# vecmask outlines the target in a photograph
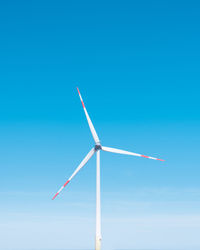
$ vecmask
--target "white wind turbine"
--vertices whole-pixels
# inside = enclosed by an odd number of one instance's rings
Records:
[[[82,104],[88,123],[91,132],[95,142],[95,145],[89,152],[71,176],[65,183],[58,191],[52,199],[54,200],[56,197],[64,188],[89,160],[96,152],[97,157],[96,160],[96,241],[95,248],[96,250],[100,250],[101,248],[101,214],[100,193],[100,150],[115,153],[129,155],[142,157],[151,159],[155,160],[164,161],[164,160],[144,155],[113,148],[102,146],[100,142],[99,138],[92,123],[84,104],[83,100],[80,93],[79,89],[77,88]]]

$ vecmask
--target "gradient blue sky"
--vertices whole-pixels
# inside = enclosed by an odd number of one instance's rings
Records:
[[[71,174],[94,143],[88,127],[76,89],[79,86],[83,99],[103,145],[111,146],[166,159],[165,163],[139,158],[101,153],[102,212],[103,250],[124,248],[189,249],[200,247],[200,184],[199,179],[200,111],[199,95],[200,89],[200,29],[199,1],[39,1],[5,1],[0,3],[0,56],[0,186],[0,249],[61,249],[94,248],[95,212],[95,157],[90,161],[57,200],[51,201],[52,196]]]

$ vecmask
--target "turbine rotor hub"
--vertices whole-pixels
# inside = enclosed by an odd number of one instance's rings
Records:
[[[95,151],[97,151],[102,149],[101,145],[95,145]]]

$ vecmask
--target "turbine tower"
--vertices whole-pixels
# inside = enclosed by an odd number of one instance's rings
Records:
[[[96,235],[95,250],[100,250],[101,248],[101,212],[100,191],[100,152],[101,150],[109,152],[127,155],[137,156],[151,159],[155,160],[164,161],[164,160],[153,157],[148,156],[141,154],[131,152],[113,148],[102,146],[100,142],[99,138],[92,123],[84,104],[82,97],[78,88],[77,88],[80,99],[87,119],[88,124],[94,140],[95,141],[95,145],[89,152],[71,176],[65,183],[58,191],[54,196],[52,199],[53,200],[55,199],[57,195],[61,192],[72,179],[83,167],[96,152]]]

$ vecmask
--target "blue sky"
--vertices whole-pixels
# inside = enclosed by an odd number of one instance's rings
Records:
[[[60,186],[64,183],[90,149],[94,145],[76,89],[78,85],[83,99],[103,145],[119,148],[166,159],[164,163],[140,158],[116,155],[102,152],[101,158],[102,208],[102,233],[104,250],[129,248],[188,249],[200,247],[200,198],[199,168],[200,118],[199,110],[200,54],[199,11],[200,5],[198,1],[40,1],[10,1],[2,2],[0,8],[1,35],[0,44],[0,164],[1,168],[0,181],[0,219],[1,249],[23,250],[38,249],[63,249],[94,248],[95,212],[95,157],[90,161],[56,201],[50,200]]]

